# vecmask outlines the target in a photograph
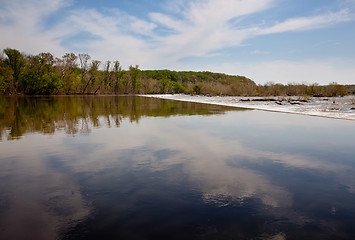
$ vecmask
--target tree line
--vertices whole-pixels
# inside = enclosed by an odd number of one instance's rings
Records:
[[[67,53],[58,58],[48,52],[33,55],[22,53],[18,49],[5,48],[0,55],[0,94],[7,95],[21,94],[30,95],[42,95],[101,94],[153,94],[176,93],[212,95],[247,96],[269,96],[273,95],[290,96],[342,96],[355,93],[355,86],[346,86],[334,83],[324,86],[316,84],[309,85],[303,84],[281,84],[269,83],[262,85],[258,85],[253,81],[243,76],[235,76],[218,73],[206,72],[178,71],[162,70],[141,70],[138,65],[131,65],[127,70],[123,69],[119,61],[106,61],[92,60],[90,55],[86,53],[79,54]]]

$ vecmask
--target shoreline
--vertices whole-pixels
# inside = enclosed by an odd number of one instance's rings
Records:
[[[142,96],[173,100],[210,104],[259,110],[277,112],[297,114],[347,120],[355,120],[355,96],[337,97],[313,97],[304,99],[297,96],[285,97],[281,96],[271,97],[251,97],[229,96],[212,96],[214,97],[196,95],[174,94],[149,94],[145,95],[139,95]]]

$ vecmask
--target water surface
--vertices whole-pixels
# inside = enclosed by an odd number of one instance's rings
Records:
[[[0,239],[355,239],[355,204],[355,127],[353,121],[342,120],[231,108],[219,106],[132,96],[79,97],[9,97],[0,99]]]

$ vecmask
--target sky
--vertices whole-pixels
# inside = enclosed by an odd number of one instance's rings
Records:
[[[308,84],[317,83],[321,85],[336,82],[342,84],[355,84],[355,0],[168,0],[0,0],[0,49],[14,48],[28,54],[37,54],[43,52],[50,52],[58,58],[69,52],[78,53],[88,53],[92,60],[109,61],[119,60],[125,70],[130,65],[139,65],[139,69],[161,69],[193,71],[208,71],[245,76],[253,80],[258,84],[272,83],[303,83]]]

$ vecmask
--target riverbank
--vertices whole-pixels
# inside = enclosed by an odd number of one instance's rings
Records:
[[[262,97],[216,96],[211,97],[207,96],[176,94],[159,94],[155,95],[142,95],[148,97],[154,97],[158,98],[203,103],[220,105],[236,107],[253,109],[271,111],[289,113],[301,114],[315,116],[334,118],[341,119],[355,120],[355,96],[337,97],[313,97],[307,98],[295,96],[289,97],[284,97],[280,96],[276,97]]]

